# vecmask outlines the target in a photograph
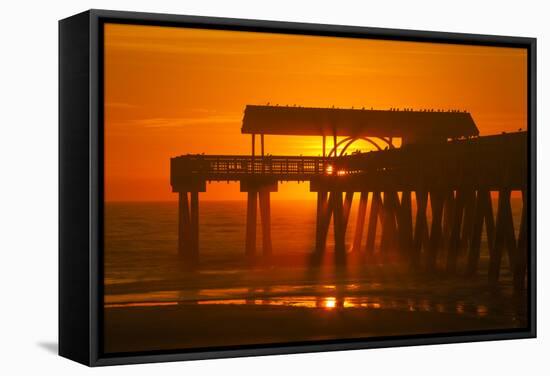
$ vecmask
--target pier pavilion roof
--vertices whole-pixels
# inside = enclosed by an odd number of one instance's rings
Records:
[[[339,136],[370,137],[411,137],[416,139],[421,137],[438,138],[453,138],[473,136],[479,135],[479,131],[472,117],[468,112],[442,110],[399,110],[395,109],[385,110],[363,109],[317,108],[282,106],[270,106],[246,105],[241,132],[246,134],[331,136],[335,133]]]

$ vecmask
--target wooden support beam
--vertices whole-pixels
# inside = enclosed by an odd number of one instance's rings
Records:
[[[504,195],[501,190],[499,193],[496,222],[495,234],[493,242],[493,248],[491,253],[490,251],[489,269],[488,276],[489,282],[492,286],[497,283],[499,278],[503,246],[504,246],[504,220],[503,215],[504,211],[503,209],[504,205],[503,201],[504,199]]]
[[[412,269],[416,270],[420,267],[420,263],[422,248],[428,245],[426,236],[424,235],[428,232],[426,211],[427,211],[428,192],[424,191],[416,191],[415,194],[417,211],[416,212],[416,216],[414,232],[414,238],[412,252],[410,262]]]
[[[479,190],[475,197],[475,206],[472,223],[472,231],[469,245],[469,249],[466,270],[466,276],[471,276],[476,274],[478,268],[480,256],[482,231],[485,218],[486,208],[488,204],[487,200],[490,200],[489,192],[484,190]]]
[[[412,218],[412,212],[411,191],[403,191],[401,197],[401,202],[398,206],[397,212],[399,241],[399,245],[401,256],[410,263],[410,261],[412,250],[413,237]]]
[[[376,191],[372,193],[371,206],[369,217],[368,227],[367,232],[366,249],[366,254],[370,256],[374,255],[378,220],[380,214],[382,203],[380,192]]]
[[[267,258],[271,257],[272,253],[271,223],[270,196],[269,190],[263,189],[259,191],[259,200],[260,212],[262,228],[262,248],[263,256]]]
[[[356,222],[352,251],[355,252],[360,252],[364,229],[368,199],[368,192],[361,192]]]
[[[467,252],[469,248],[472,237],[474,223],[475,209],[476,194],[475,190],[468,189],[464,191],[464,214],[462,231],[459,248],[459,256]]]
[[[264,158],[264,133],[260,134],[260,138],[261,154],[262,161],[261,166],[261,173],[264,174],[265,172],[265,162],[263,158]]]
[[[326,246],[326,242],[332,211],[331,199],[326,191],[319,191],[317,198],[317,207],[316,230],[316,241],[315,252],[320,255],[324,253]]]
[[[527,265],[528,256],[527,253],[527,216],[528,206],[527,197],[527,193],[524,189],[522,192],[522,206],[521,219],[518,237],[517,252],[517,259],[515,282],[514,286],[516,290],[524,290],[526,287]]]
[[[385,191],[384,196],[382,210],[382,227],[380,251],[381,251],[383,260],[386,262],[393,261],[395,255],[397,250],[397,234],[396,213],[398,202],[397,192],[393,191]]]
[[[453,189],[446,192],[444,200],[443,213],[442,235],[441,244],[441,252],[444,253],[448,252],[451,237],[452,225],[455,209],[456,204],[455,199],[455,195]]]
[[[325,247],[324,242],[322,238],[322,231],[324,219],[323,217],[325,212],[324,206],[325,206],[327,198],[327,193],[322,191],[317,193],[316,218],[316,232],[315,249],[315,253],[320,253],[324,252]]]
[[[391,236],[389,238],[389,249],[391,257],[390,258],[393,262],[400,260],[402,255],[401,255],[399,226],[400,220],[400,204],[399,197],[397,191],[391,191],[388,196],[389,200],[390,220],[390,232]]]
[[[194,191],[192,192],[179,192],[178,203],[178,252],[186,269],[194,269],[198,266],[199,256],[199,223],[198,219],[199,215],[198,192]]]
[[[463,219],[464,207],[464,191],[457,189],[454,203],[455,201],[452,219],[450,223],[451,228],[450,235],[448,251],[447,256],[447,266],[446,264],[447,273],[452,274],[456,274],[457,264],[458,252],[460,244],[460,240],[461,228]]]
[[[391,233],[390,205],[390,201],[389,196],[386,190],[382,195],[382,200],[380,214],[380,222],[381,226],[380,237],[380,251],[383,262],[387,262],[390,243]]]
[[[263,132],[260,136],[261,146],[261,156],[263,159],[264,155],[264,135]]]
[[[331,193],[330,193],[327,200],[326,204],[326,208],[324,217],[323,226],[323,233],[325,237],[325,240],[328,235],[329,228],[330,226],[332,216],[333,218],[334,208],[334,204],[335,196]]]
[[[256,235],[257,213],[257,203],[258,191],[249,191],[247,194],[247,208],[245,249],[246,256],[249,261],[253,262],[256,255]]]
[[[193,265],[198,265],[199,259],[199,194],[196,190],[189,193],[191,197],[190,214],[191,236],[191,258]]]
[[[342,199],[342,192],[338,191],[334,191],[330,193],[333,197],[334,226],[335,256],[335,265],[344,265],[346,260],[345,237],[345,226],[344,209]]]
[[[509,189],[507,192],[507,197],[505,197],[505,217],[504,215],[505,223],[504,233],[505,239],[505,247],[507,251],[508,260],[508,264],[511,272],[513,276],[513,280],[514,286],[517,289],[520,285],[518,270],[519,265],[518,260],[518,245],[515,234],[515,228],[513,218],[511,203],[511,192]]]
[[[427,254],[426,266],[428,271],[435,271],[437,266],[437,257],[442,241],[442,218],[445,195],[444,191],[435,190],[430,192],[430,200],[432,211],[432,218],[429,244]]]
[[[515,287],[520,285],[517,279],[519,278],[518,271],[518,245],[517,240],[515,234],[515,228],[513,218],[511,203],[511,190],[506,198],[505,207],[505,241],[507,252],[509,268],[513,276],[513,282]]]
[[[495,227],[495,219],[493,209],[493,205],[490,191],[485,191],[484,194],[486,196],[485,215],[486,235],[487,241],[487,245],[489,252],[490,257],[494,253]]]
[[[191,238],[190,223],[188,192],[178,192],[178,252],[181,257],[187,262],[186,258],[188,258]]]
[[[511,270],[514,271],[516,266],[516,246],[513,222],[510,201],[510,189],[505,188],[499,192],[498,207],[493,251],[490,257],[489,272],[489,283],[493,285],[498,282],[500,274],[502,254],[504,248],[506,248],[508,255],[508,259]]]
[[[343,206],[344,230],[344,234],[346,231],[352,204],[354,193],[353,191],[348,191],[350,192],[346,192]]]

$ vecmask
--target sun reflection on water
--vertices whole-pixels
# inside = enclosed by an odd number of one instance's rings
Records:
[[[354,292],[359,290],[358,284],[350,284],[345,286],[345,291],[352,291],[352,294],[342,295],[342,286],[331,284],[320,285],[315,294],[308,295],[292,294],[301,290],[282,286],[273,286],[267,289],[263,288],[241,288],[165,291],[152,292],[148,294],[125,294],[111,295],[106,298],[104,304],[105,308],[166,306],[175,305],[228,305],[251,306],[274,306],[319,309],[330,311],[346,309],[365,309],[402,310],[410,312],[429,312],[441,314],[454,314],[481,317],[488,317],[491,311],[487,305],[471,303],[463,300],[454,302],[428,299],[423,297],[415,298],[403,298],[359,295]],[[308,286],[305,290],[315,288],[312,286]],[[288,295],[283,295],[285,291]]]

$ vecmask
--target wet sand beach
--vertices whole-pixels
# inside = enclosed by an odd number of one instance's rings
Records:
[[[322,280],[313,281],[307,270],[297,269],[285,272],[277,269],[236,272],[210,279],[211,273],[200,273],[177,280],[143,284],[133,283],[124,288],[112,285],[105,300],[104,319],[104,350],[108,353],[262,344],[379,337],[400,335],[433,334],[518,328],[526,326],[525,295],[514,295],[509,276],[504,276],[499,290],[489,289],[485,282],[486,275],[466,280],[462,277],[433,279],[418,275],[414,276],[399,270],[381,271],[385,268],[371,268],[366,271],[348,274],[343,278],[339,273],[321,272]],[[146,286],[155,290],[145,292],[141,290]]]
[[[426,312],[411,312],[392,310],[374,310],[334,308],[314,310],[302,307],[238,305],[193,305],[183,304],[170,306],[128,307],[114,307],[105,309],[105,327],[107,338],[104,350],[109,353],[242,345],[297,342],[331,339],[373,338],[379,336],[444,333],[509,328],[509,323],[501,320],[486,318],[463,316],[448,313]]]

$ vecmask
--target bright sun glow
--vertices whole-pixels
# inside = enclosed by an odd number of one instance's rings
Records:
[[[336,306],[336,298],[333,297],[329,297],[324,300],[324,307],[330,309],[337,307]]]
[[[333,166],[331,165],[327,165],[325,171],[327,175],[333,175],[342,176],[347,174],[347,171],[343,170],[335,170]]]

